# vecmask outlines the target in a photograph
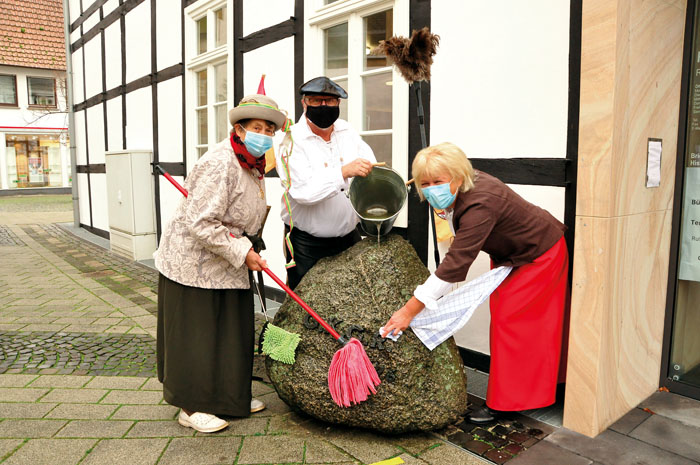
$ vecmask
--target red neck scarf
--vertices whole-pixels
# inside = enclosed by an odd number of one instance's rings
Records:
[[[236,156],[241,166],[245,169],[251,170],[255,167],[260,173],[258,177],[260,179],[264,178],[266,160],[264,155],[258,158],[255,157],[249,153],[243,142],[233,130],[230,139],[231,145]]]

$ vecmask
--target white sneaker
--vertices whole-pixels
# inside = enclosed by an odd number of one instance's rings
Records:
[[[251,402],[251,413],[255,413],[263,410],[267,407],[266,406],[263,402],[257,399],[252,399]]]
[[[208,433],[219,431],[227,427],[229,423],[219,418],[214,415],[200,412],[196,412],[191,415],[187,415],[184,411],[181,410],[177,422],[183,426],[192,428],[199,432]]]

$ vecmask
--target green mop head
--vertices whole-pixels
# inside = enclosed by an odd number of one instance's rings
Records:
[[[267,324],[263,335],[262,348],[263,353],[267,355],[273,359],[286,364],[294,364],[295,360],[295,351],[300,339],[300,335],[292,333],[271,324]]]

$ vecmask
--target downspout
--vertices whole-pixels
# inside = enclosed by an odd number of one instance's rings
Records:
[[[79,228],[80,224],[79,197],[77,177],[77,163],[74,113],[72,56],[70,42],[70,13],[68,0],[63,0],[64,33],[65,37],[66,73],[66,101],[69,119],[68,130],[69,128],[69,143],[71,167],[71,178],[73,209],[73,215],[74,227]]]

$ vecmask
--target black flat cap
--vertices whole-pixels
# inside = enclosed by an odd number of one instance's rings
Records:
[[[343,88],[327,77],[321,76],[312,79],[303,84],[300,88],[300,95],[327,95],[347,99],[347,93]]]

